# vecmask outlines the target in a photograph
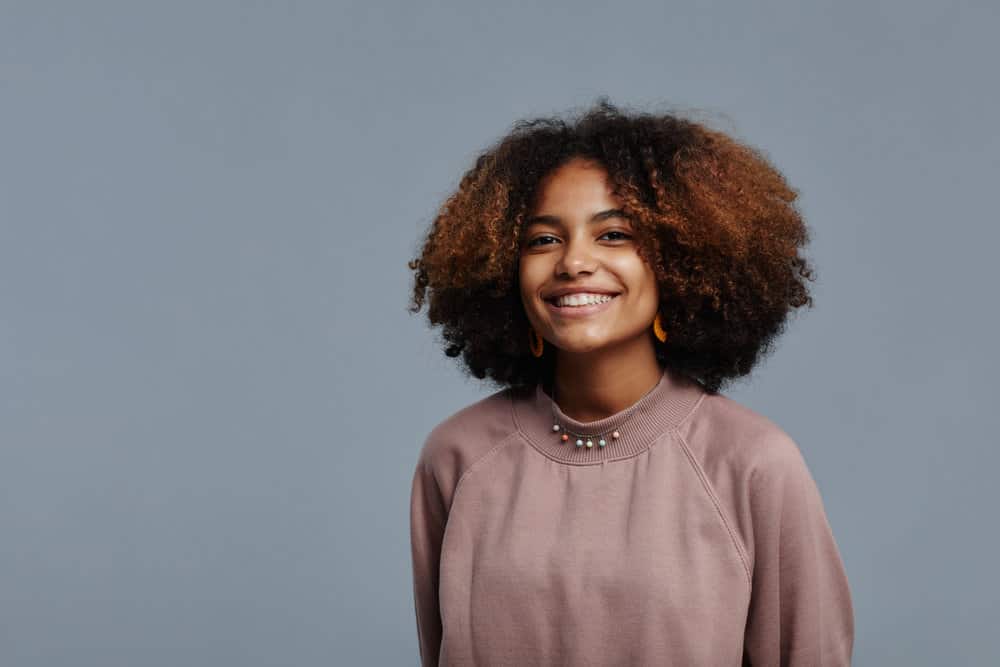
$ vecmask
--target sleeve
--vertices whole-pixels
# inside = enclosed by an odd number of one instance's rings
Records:
[[[410,511],[410,527],[413,585],[416,621],[420,655],[422,667],[437,666],[442,636],[442,625],[438,598],[440,553],[447,513],[443,498],[431,467],[421,455],[412,480]]]
[[[752,589],[744,640],[743,666],[837,667],[851,664],[854,636],[854,616],[846,572],[826,515],[820,493],[799,449],[790,437],[784,437],[769,451],[766,463],[758,466],[751,474],[749,488],[753,541]]]

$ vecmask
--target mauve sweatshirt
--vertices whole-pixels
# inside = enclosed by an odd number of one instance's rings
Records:
[[[531,390],[502,389],[462,409],[435,426],[422,445],[412,481],[410,512],[412,569],[417,631],[422,664],[469,667],[590,666],[767,666],[828,667],[850,665],[854,635],[852,602],[845,570],[815,482],[796,443],[772,421],[721,394],[711,394],[682,374],[665,368],[658,384],[629,408],[596,422],[580,422],[566,416],[539,384]],[[561,442],[552,415],[572,433],[620,433],[603,447]]]

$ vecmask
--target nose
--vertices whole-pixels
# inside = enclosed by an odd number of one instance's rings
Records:
[[[555,271],[558,276],[574,276],[582,272],[593,273],[596,268],[596,260],[586,239],[568,239],[565,244],[561,254],[555,265]]]

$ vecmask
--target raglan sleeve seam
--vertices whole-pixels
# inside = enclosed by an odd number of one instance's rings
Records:
[[[436,434],[432,431],[425,440],[416,464],[411,491],[410,514],[410,526],[414,603],[419,648],[422,666],[437,665],[444,630],[439,597],[441,555],[447,538],[451,514],[460,490],[471,473],[513,438],[517,431],[511,432],[460,472],[452,489],[443,484],[437,452],[432,446]]]
[[[733,528],[732,521],[727,515],[711,483],[692,451],[683,434],[675,429],[674,433],[693,470],[698,477],[702,485],[714,506],[717,513],[733,544],[743,568],[746,578],[748,594],[752,591],[752,573],[746,548],[737,532]]]

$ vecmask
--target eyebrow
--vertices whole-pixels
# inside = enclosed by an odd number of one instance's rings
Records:
[[[620,217],[627,220],[628,218],[623,209],[610,209],[594,214],[589,221],[591,223],[601,222],[614,217]],[[557,225],[561,224],[561,220],[558,216],[550,215],[530,216],[524,223],[525,228],[538,224],[550,224]]]

